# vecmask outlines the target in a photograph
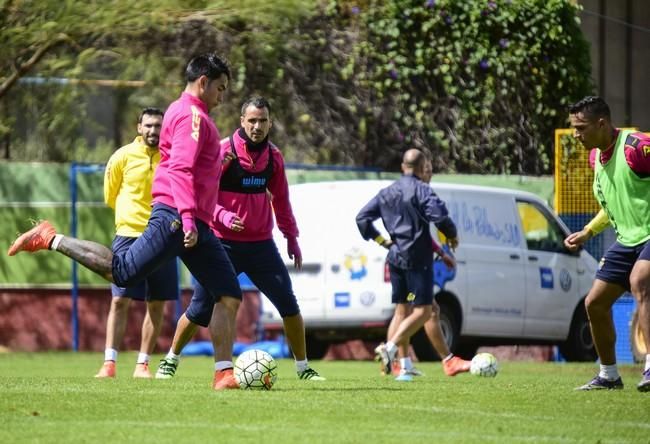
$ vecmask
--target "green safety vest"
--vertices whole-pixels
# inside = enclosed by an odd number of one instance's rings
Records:
[[[628,166],[625,154],[625,144],[633,145],[634,136],[628,137],[635,131],[627,130],[621,130],[615,143],[613,155],[605,165],[601,165],[600,160],[601,150],[597,150],[593,188],[594,195],[601,206],[607,214],[611,225],[616,232],[618,242],[625,246],[632,247],[643,243],[650,239],[650,178],[641,178]]]

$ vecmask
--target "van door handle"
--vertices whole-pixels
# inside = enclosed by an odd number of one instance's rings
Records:
[[[538,261],[538,257],[536,256],[530,256],[528,257],[529,261],[533,261],[534,262]]]
[[[515,260],[516,260],[520,259],[520,255],[516,254],[510,254],[510,259]]]

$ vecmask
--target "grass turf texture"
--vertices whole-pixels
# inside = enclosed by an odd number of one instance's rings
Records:
[[[417,366],[427,374],[411,383],[401,383],[380,375],[375,362],[339,361],[312,362],[314,367],[329,379],[325,382],[298,381],[292,360],[278,360],[280,377],[271,391],[211,391],[212,359],[207,357],[183,357],[176,378],[169,381],[131,379],[136,354],[121,353],[118,363],[118,378],[114,380],[97,380],[92,377],[100,366],[103,355],[96,353],[9,353],[0,355],[0,443],[29,442],[53,443],[70,442],[98,442],[177,443],[181,442],[372,443],[418,442],[571,443],[648,443],[650,433],[650,395],[637,392],[635,385],[640,377],[639,366],[620,366],[626,389],[612,392],[574,392],[573,388],[590,380],[597,368],[595,364],[575,364],[500,362],[500,372],[495,379],[463,374],[453,378],[444,376],[439,363],[421,363]]]

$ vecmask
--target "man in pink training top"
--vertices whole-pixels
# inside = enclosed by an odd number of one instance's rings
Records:
[[[225,61],[215,54],[208,53],[191,58],[185,69],[186,87],[179,99],[172,103],[166,112],[163,120],[159,145],[161,160],[155,174],[152,188],[153,208],[145,231],[127,250],[114,255],[110,248],[92,241],[80,240],[58,234],[46,220],[19,237],[8,250],[10,257],[21,251],[30,252],[49,249],[64,254],[117,285],[125,287],[134,285],[177,255],[207,291],[193,297],[186,311],[179,319],[170,352],[161,362],[156,378],[170,378],[175,373],[182,348],[191,338],[199,326],[208,326],[215,303],[221,299],[241,299],[241,291],[233,268],[220,242],[210,228],[217,220],[221,226],[236,231],[243,230],[243,225],[237,216],[217,204],[217,192],[222,165],[219,131],[207,113],[222,101],[230,79],[230,70]]]
[[[287,240],[287,253],[299,270],[302,265],[302,257],[297,238],[299,233],[289,199],[289,191],[282,154],[269,140],[268,134],[272,126],[270,103],[263,97],[254,97],[247,100],[241,108],[241,127],[228,138],[222,141],[223,154],[230,159],[220,179],[218,202],[222,206],[240,216],[246,228],[236,232],[221,224],[217,224],[215,232],[221,241],[237,273],[245,273],[262,293],[269,298],[281,315],[286,336],[294,356],[298,377],[303,380],[321,381],[325,379],[308,365],[306,350],[304,324],[287,269],[279,253],[273,238],[274,215],[280,230]],[[238,306],[229,305],[225,302],[216,304],[210,328],[216,353],[214,389],[239,388],[233,376],[232,361],[232,350],[235,333],[234,325]],[[197,287],[197,295],[204,291],[201,285]]]

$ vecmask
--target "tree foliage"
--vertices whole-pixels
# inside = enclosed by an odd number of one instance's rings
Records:
[[[170,25],[170,16],[160,12],[150,12],[148,4],[132,0],[111,2],[62,0],[9,0],[2,3],[0,18],[0,71],[3,75],[0,85],[0,136],[12,136],[12,144],[17,138],[20,149],[13,152],[11,157],[26,158],[30,160],[69,160],[72,154],[97,141],[94,131],[98,126],[107,127],[106,133],[111,134],[115,124],[113,116],[100,116],[105,120],[99,124],[88,112],[86,100],[101,96],[99,88],[85,84],[66,84],[67,79],[124,79],[133,72],[134,60],[142,60],[144,37]],[[150,64],[142,64],[135,78],[145,77]],[[119,93],[110,101],[119,104]],[[117,106],[117,114],[125,110]]]
[[[8,0],[0,4],[0,71],[3,76],[0,80],[0,138],[6,142],[6,159],[104,161],[113,149],[133,136],[135,115],[140,107],[155,105],[163,107],[177,96],[182,88],[182,68],[187,58],[200,52],[213,51],[228,55],[239,41],[251,40],[253,46],[271,48],[274,36],[284,27],[283,22],[297,22],[306,11],[302,1],[282,0],[265,5],[249,0],[206,1],[202,0],[162,0],[153,4],[136,0],[122,0],[111,2],[68,0]],[[239,86],[243,85],[247,70],[235,67]],[[254,40],[246,28],[263,30]],[[143,88],[131,88],[129,81],[141,82]],[[119,81],[105,84],[92,81],[108,79]],[[108,109],[114,110],[112,115],[105,115]],[[84,80],[70,85],[67,81]],[[271,23],[263,29],[260,23]],[[97,101],[107,102],[104,108]],[[228,111],[237,108],[225,106]]]
[[[476,1],[433,0],[420,1],[371,1],[361,16],[368,29],[368,39],[358,45],[363,65],[359,71],[364,84],[375,92],[382,101],[390,103],[397,128],[386,143],[390,146],[412,145],[432,148],[437,168],[448,171],[541,174],[549,172],[554,128],[565,125],[567,105],[591,91],[589,51],[577,22],[576,5],[566,0]]]
[[[572,0],[359,0],[284,0],[262,3],[249,0],[165,0],[152,5],[134,0],[111,2],[68,0],[17,0],[0,2],[0,67],[3,77],[0,92],[0,135],[11,135],[12,146],[25,146],[23,151],[12,150],[10,157],[34,160],[105,160],[112,149],[133,137],[133,118],[139,107],[152,104],[163,107],[179,94],[184,61],[197,52],[216,51],[227,56],[234,70],[228,101],[217,110],[216,121],[225,134],[239,125],[239,104],[249,95],[262,94],[272,99],[274,124],[272,136],[289,161],[374,166],[396,171],[403,150],[414,145],[430,151],[437,171],[460,172],[546,174],[550,172],[553,128],[564,126],[566,105],[591,91],[589,53],[577,21],[577,8]],[[110,88],[90,84],[38,86],[18,81],[25,75],[41,78],[108,79],[145,82],[142,88]],[[104,108],[116,110],[110,115],[103,114]],[[106,107],[96,107],[97,101],[106,101]]]

